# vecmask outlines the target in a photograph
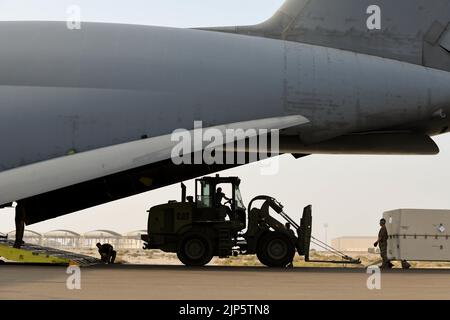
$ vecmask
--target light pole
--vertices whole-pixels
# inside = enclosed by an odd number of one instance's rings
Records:
[[[324,226],[325,234],[325,242],[328,246],[327,235],[327,230],[329,225],[327,224],[329,223],[324,223],[323,228]]]

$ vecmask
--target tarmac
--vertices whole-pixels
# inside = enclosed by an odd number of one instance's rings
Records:
[[[85,299],[166,300],[317,300],[341,299],[345,300],[402,299],[450,299],[450,270],[442,269],[413,269],[409,270],[395,269],[381,272],[380,281],[381,289],[368,289],[367,282],[373,284],[366,269],[336,268],[312,268],[270,269],[263,267],[232,267],[210,266],[202,268],[189,268],[182,266],[114,265],[100,265],[81,268],[80,275],[80,289],[69,290],[67,286],[68,276],[66,267],[58,266],[26,265],[0,264],[0,299]]]

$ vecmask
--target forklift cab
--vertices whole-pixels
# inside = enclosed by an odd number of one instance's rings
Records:
[[[246,226],[246,210],[244,205],[239,187],[240,183],[240,179],[236,177],[224,177],[216,176],[214,177],[206,177],[196,180],[195,195],[196,193],[196,202],[197,208],[207,209],[211,209],[217,213],[217,218],[224,221],[228,215],[230,221],[239,223],[243,230]],[[220,203],[220,199],[218,198],[217,189],[230,184],[231,188],[231,198],[228,193],[230,200],[224,203]]]

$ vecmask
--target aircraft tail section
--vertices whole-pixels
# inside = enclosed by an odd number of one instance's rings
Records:
[[[296,0],[287,0],[279,10],[268,20],[258,25],[217,28],[208,28],[208,30],[236,33],[312,44],[363,53],[407,62],[444,70],[450,71],[450,0]]]

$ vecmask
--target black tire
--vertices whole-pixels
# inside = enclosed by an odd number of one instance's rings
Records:
[[[286,235],[282,233],[278,232],[270,232],[261,236],[258,242],[257,252],[257,256],[260,262],[265,265],[269,267],[278,268],[286,267],[288,264],[292,263],[295,255],[295,247],[291,239]]]
[[[185,235],[180,242],[179,247],[177,251],[177,255],[180,261],[187,266],[203,266],[209,263],[213,257],[213,247],[211,242],[208,237],[200,233],[190,233]]]

